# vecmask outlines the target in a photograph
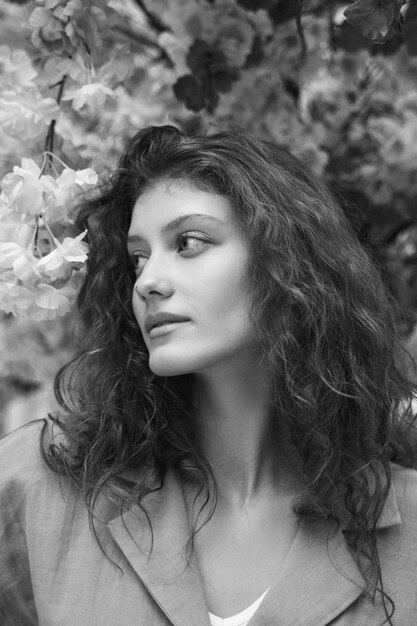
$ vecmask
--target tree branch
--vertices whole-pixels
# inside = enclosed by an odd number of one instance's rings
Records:
[[[135,32],[124,26],[119,24],[115,26],[114,30],[120,33],[132,41],[146,47],[151,48],[157,50],[160,54],[160,60],[165,61],[168,66],[172,68],[174,64],[172,60],[167,53],[159,44],[148,37],[144,34]]]
[[[150,25],[153,29],[159,33],[171,30],[159,19],[157,15],[148,10],[143,0],[135,0],[135,2],[140,8],[144,14],[147,18]]]
[[[55,132],[56,119],[53,119],[49,126],[48,131],[45,142],[45,151],[47,154],[46,160],[43,168],[42,175],[48,167],[51,167],[52,161],[52,155],[54,146]],[[56,100],[58,105],[61,103],[64,88],[67,76],[64,75],[57,85],[59,88]]]

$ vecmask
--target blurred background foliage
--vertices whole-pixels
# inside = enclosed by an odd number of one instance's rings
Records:
[[[85,250],[76,257],[57,253],[71,223],[70,209],[74,204],[74,189],[83,190],[75,171],[87,172],[90,181],[111,171],[128,137],[145,125],[172,123],[188,131],[204,127],[213,130],[237,125],[288,148],[333,189],[362,241],[379,266],[398,305],[398,324],[405,343],[414,351],[417,302],[417,3],[413,0],[360,0],[353,2],[330,0],[151,0],[0,0],[0,176],[3,180],[0,201],[0,237],[7,260],[0,261],[0,431],[5,431],[54,407],[52,384],[54,374],[76,349],[75,287],[83,271]],[[54,269],[40,272],[38,262],[54,251]],[[43,227],[50,234],[48,248],[37,245]],[[31,194],[38,194],[41,205],[34,208]],[[25,237],[17,236],[24,223]]]

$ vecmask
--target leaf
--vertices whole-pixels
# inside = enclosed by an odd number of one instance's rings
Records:
[[[192,75],[186,75],[179,78],[173,86],[174,93],[178,100],[185,103],[187,108],[195,112],[201,111],[205,106],[205,96],[202,87]]]
[[[382,42],[391,34],[393,34],[401,19],[401,15],[400,11],[401,7],[399,0],[359,0],[344,11],[344,15],[348,23],[360,30],[364,36],[378,43]]]
[[[232,84],[239,76],[238,70],[228,67],[226,58],[223,52],[217,49],[203,40],[196,40],[191,47],[187,56],[187,63],[194,75],[195,85],[200,85],[199,89],[194,86],[194,93],[202,94],[208,110],[214,110],[218,100],[218,93],[225,93],[231,90]],[[191,81],[186,87],[191,88]],[[202,110],[200,109],[191,109],[194,110]]]
[[[371,55],[375,55],[390,56],[396,53],[399,48],[404,45],[404,39],[402,33],[398,32],[394,32],[394,34],[386,39],[381,43],[373,42],[369,48],[369,50]]]
[[[212,75],[212,84],[214,91],[221,93],[226,93],[230,91],[232,87],[233,83],[238,77],[238,72],[230,71],[220,71]]]
[[[356,52],[361,49],[367,49],[370,43],[369,40],[362,34],[360,30],[356,28],[347,22],[343,22],[341,25],[335,26],[332,35],[332,43],[335,48],[342,49],[350,53]]]
[[[227,69],[227,63],[224,54],[219,50],[205,41],[197,38],[191,47],[186,57],[187,64],[191,71],[195,74],[202,72],[215,73]]]

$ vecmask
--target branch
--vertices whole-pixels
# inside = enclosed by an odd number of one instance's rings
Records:
[[[299,0],[281,0],[276,4],[275,4],[268,12],[274,24],[276,25],[285,23],[295,18],[299,10],[298,3],[299,5]],[[303,15],[312,15],[314,16],[322,14],[329,8],[333,9],[337,6],[341,6],[344,4],[342,0],[321,0],[321,2],[313,3],[313,7],[309,2],[304,8]]]
[[[157,15],[148,10],[143,0],[135,0],[136,3],[141,9],[147,18],[150,25],[154,30],[160,33],[170,30],[159,18]]]
[[[148,37],[144,34],[135,32],[126,27],[119,24],[115,26],[114,30],[129,38],[131,40],[143,46],[157,50],[160,54],[160,60],[164,60],[169,67],[173,68],[174,64],[172,60],[167,53],[159,44]]]
[[[42,169],[42,175],[46,170],[46,169],[52,165],[52,155],[54,146],[55,132],[56,119],[53,119],[49,126],[48,131],[45,142],[45,152],[47,153],[47,157],[43,168]],[[64,75],[57,85],[59,88],[56,101],[57,101],[58,106],[61,102],[64,88],[67,76]]]

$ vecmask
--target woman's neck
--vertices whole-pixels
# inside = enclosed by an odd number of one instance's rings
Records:
[[[219,497],[225,504],[243,506],[271,490],[275,490],[277,485],[287,481],[291,473],[288,450],[281,432],[283,428],[277,422],[272,410],[272,392],[271,375],[254,359],[242,359],[238,366],[221,368],[217,367],[215,372],[207,372],[196,376],[195,396],[197,437],[200,448],[212,467],[219,492]]]

